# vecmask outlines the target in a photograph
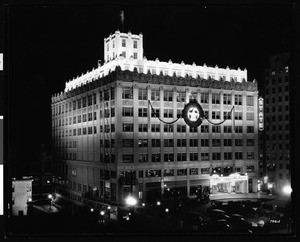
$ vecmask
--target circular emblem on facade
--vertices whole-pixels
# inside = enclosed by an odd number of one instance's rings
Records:
[[[187,104],[186,104],[182,112],[182,116],[184,119],[187,125],[188,125],[191,127],[197,127],[201,124],[205,117],[204,118],[204,113],[202,108],[198,102],[194,99],[193,99]]]

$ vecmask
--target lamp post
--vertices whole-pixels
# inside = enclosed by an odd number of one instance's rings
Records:
[[[129,196],[125,199],[126,205],[130,207],[131,214],[133,215],[134,209],[134,207],[137,203],[137,199],[130,195],[131,196]]]
[[[50,210],[52,210],[51,207],[53,199],[53,197],[51,193],[50,195],[49,193],[48,198],[50,201],[49,211]]]

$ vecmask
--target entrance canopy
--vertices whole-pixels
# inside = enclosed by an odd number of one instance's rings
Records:
[[[220,183],[232,183],[232,185],[234,185],[236,181],[248,181],[248,175],[239,173],[234,173],[227,176],[219,176],[218,174],[214,174],[211,176],[210,177],[210,185],[216,185]]]

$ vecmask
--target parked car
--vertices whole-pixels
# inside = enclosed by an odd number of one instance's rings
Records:
[[[206,213],[208,217],[209,217],[213,220],[218,220],[223,219],[227,221],[231,220],[230,219],[230,216],[223,210],[214,208],[208,208],[207,210],[206,208]]]
[[[198,196],[195,196],[197,197],[191,199],[191,202],[194,204],[206,204],[210,201],[210,197],[209,199],[210,195],[208,194],[202,194]]]
[[[251,223],[247,222],[243,216],[239,214],[232,214],[230,217],[230,218],[229,222],[232,227],[232,231],[234,232],[243,233],[252,233],[253,228],[252,227]]]

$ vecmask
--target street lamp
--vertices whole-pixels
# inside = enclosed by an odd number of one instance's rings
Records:
[[[53,197],[51,193],[50,195],[49,193],[48,198],[50,201],[49,211],[50,209],[51,211],[51,204],[52,206]]]
[[[126,205],[130,207],[130,211],[132,212],[132,215],[134,211],[134,207],[137,203],[137,199],[131,196],[129,196],[125,199]]]
[[[292,189],[290,185],[285,185],[287,186],[284,186],[282,190],[285,195],[290,195],[292,193]]]

